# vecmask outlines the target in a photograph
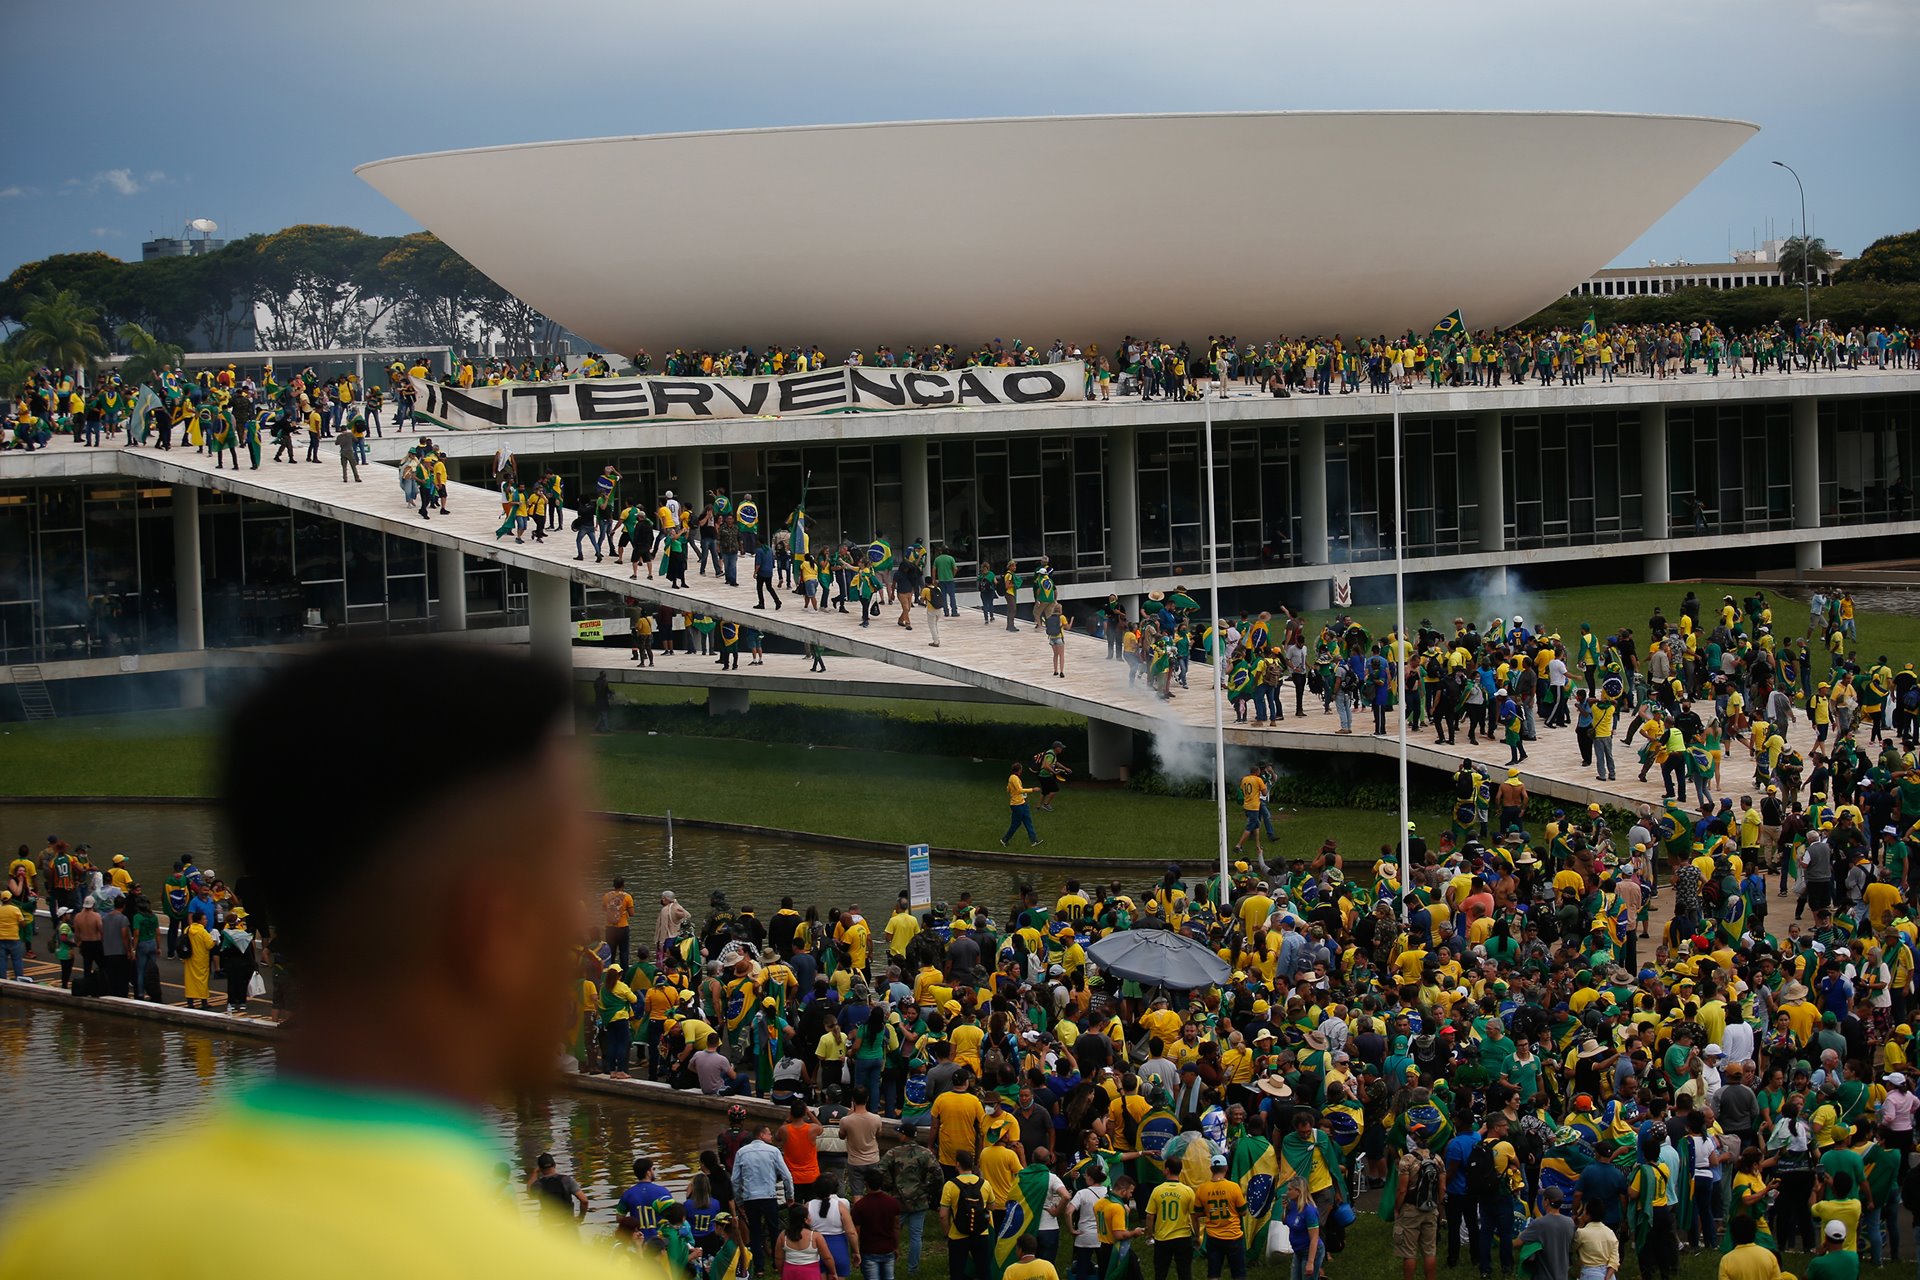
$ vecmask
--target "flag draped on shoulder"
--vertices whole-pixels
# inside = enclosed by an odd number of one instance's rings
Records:
[[[1051,1177],[1050,1169],[1043,1165],[1029,1165],[1019,1172],[1006,1208],[1006,1216],[994,1242],[993,1257],[993,1275],[997,1278],[1018,1259],[1020,1237],[1037,1232],[1046,1203]]]
[[[1277,1199],[1279,1166],[1273,1146],[1266,1138],[1243,1137],[1233,1148],[1230,1176],[1240,1185],[1245,1200],[1243,1237],[1250,1258],[1256,1259],[1263,1255],[1267,1233]]]

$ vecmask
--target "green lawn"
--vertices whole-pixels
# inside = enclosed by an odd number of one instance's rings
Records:
[[[994,849],[1006,821],[1004,760],[807,746],[740,739],[627,732],[582,739],[595,758],[606,808],[657,815],[671,805],[676,816],[902,844],[922,839],[952,849]],[[214,718],[205,712],[155,712],[11,726],[0,740],[0,795],[207,795]],[[1156,858],[1185,855],[1215,845],[1217,808],[1206,800],[1144,795],[1120,786],[1074,782],[1058,797],[1055,814],[1035,813],[1036,825],[1049,854]],[[1282,853],[1301,857],[1333,837],[1348,857],[1363,858],[1395,838],[1396,815],[1339,808],[1296,810],[1276,811]],[[1445,821],[1439,814],[1415,814],[1425,831],[1437,831]],[[1230,838],[1239,838],[1238,806],[1229,811]]]
[[[1686,592],[1692,588],[1710,616],[1726,594],[1743,601],[1756,588],[1716,583],[1637,583],[1523,592],[1513,596],[1407,601],[1406,610],[1409,630],[1414,632],[1423,616],[1449,634],[1454,616],[1468,618],[1483,626],[1495,615],[1510,619],[1516,612],[1522,614],[1530,631],[1543,623],[1571,643],[1582,621],[1590,623],[1602,638],[1612,627],[1632,626],[1644,654],[1647,620],[1656,604],[1670,621],[1677,619]],[[1859,642],[1870,658],[1884,653],[1899,662],[1920,660],[1920,616],[1862,611],[1857,618]],[[1785,596],[1775,588],[1764,589],[1773,607],[1775,633],[1797,639],[1807,630],[1806,591],[1797,589],[1795,596]],[[1353,609],[1355,618],[1377,636],[1392,628],[1395,610],[1389,604]]]

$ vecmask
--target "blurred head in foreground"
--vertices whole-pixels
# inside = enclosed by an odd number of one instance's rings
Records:
[[[493,1167],[501,1156],[475,1108],[544,1082],[571,1020],[577,904],[590,849],[582,773],[565,733],[569,676],[493,646],[411,643],[397,646],[332,645],[276,670],[233,711],[219,762],[222,797],[250,908],[287,958],[297,994],[274,1079],[228,1096],[190,1124],[194,1167],[245,1171],[223,1181],[223,1246],[284,1261],[295,1275],[633,1274],[634,1265],[544,1226],[501,1193]],[[121,1206],[121,1226],[156,1238],[205,1206],[204,1182],[180,1175],[178,1143],[135,1136],[52,1194],[24,1202],[0,1228],[0,1276],[54,1274],[73,1257],[72,1225],[103,1199]],[[155,1256],[145,1273],[160,1280],[200,1275],[205,1257],[180,1249]]]

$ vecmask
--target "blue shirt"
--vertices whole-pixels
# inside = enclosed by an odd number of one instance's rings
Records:
[[[652,1239],[659,1235],[658,1203],[669,1202],[673,1199],[672,1193],[662,1185],[649,1181],[642,1181],[631,1186],[622,1194],[618,1206],[618,1216],[634,1218],[643,1238]]]
[[[757,576],[772,577],[775,569],[775,559],[772,545],[762,542],[753,553],[754,570]]]
[[[1320,1225],[1317,1207],[1310,1201],[1302,1205],[1288,1207],[1284,1219],[1288,1228],[1295,1257],[1306,1257],[1310,1243],[1310,1233]]]
[[[732,1174],[736,1198],[743,1201],[776,1199],[776,1189],[783,1184],[791,1201],[794,1186],[792,1176],[781,1152],[771,1145],[756,1139],[740,1149],[736,1155]]]
[[[1612,1163],[1596,1161],[1578,1174],[1577,1190],[1584,1202],[1599,1214],[1600,1220],[1609,1226],[1617,1226],[1620,1220],[1622,1199],[1629,1185],[1628,1177]]]
[[[1448,1173],[1447,1190],[1449,1195],[1465,1196],[1467,1192],[1466,1175],[1466,1164],[1473,1150],[1482,1139],[1478,1129],[1456,1136],[1446,1145],[1444,1157]]]

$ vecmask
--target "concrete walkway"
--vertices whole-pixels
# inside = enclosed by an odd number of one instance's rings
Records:
[[[259,470],[217,471],[208,458],[177,448],[170,453],[130,449],[119,454],[125,470],[156,482],[227,491],[524,568],[532,574],[532,637],[536,654],[570,646],[571,627],[559,581],[568,578],[655,604],[706,612],[797,641],[823,644],[830,653],[820,691],[853,692],[839,683],[878,685],[869,666],[850,668],[848,657],[983,690],[997,697],[1058,707],[1093,720],[1094,772],[1131,754],[1121,728],[1149,733],[1158,752],[1211,749],[1213,706],[1201,675],[1167,703],[1127,680],[1125,663],[1107,660],[1105,642],[1082,634],[1067,637],[1066,678],[1053,677],[1046,638],[1025,620],[1009,633],[1003,617],[986,626],[971,592],[963,592],[960,616],[943,620],[937,645],[916,608],[911,631],[896,625],[897,606],[861,627],[858,612],[802,611],[796,598],[784,595],[781,609],[756,610],[748,578],[736,587],[693,573],[685,590],[666,588],[663,578],[630,580],[626,565],[574,559],[574,539],[563,531],[540,543],[495,539],[501,511],[496,492],[456,483],[448,494],[451,512],[424,519],[404,502],[393,467],[363,466],[364,483],[342,483],[337,459],[317,464],[264,463]],[[1592,801],[1628,807],[1660,801],[1658,776],[1642,784],[1631,749],[1616,747],[1620,778],[1603,783],[1581,766],[1572,730],[1544,731],[1520,769],[1532,790],[1577,805]],[[1289,697],[1287,719],[1275,729],[1229,722],[1224,737],[1235,745],[1282,750],[1394,757],[1396,721],[1390,714],[1386,737],[1373,736],[1368,717],[1357,716],[1352,736],[1336,735],[1337,719],[1308,700],[1305,716],[1293,716]],[[1436,745],[1428,730],[1410,737],[1411,762],[1450,771],[1467,755],[1503,776],[1509,754],[1503,746]],[[1722,776],[1735,796],[1749,779],[1744,749],[1733,747]],[[755,674],[771,678],[806,675],[803,658],[783,656]],[[1813,744],[1810,728],[1801,724],[1789,739],[1805,752]],[[676,656],[665,663],[700,662]]]

